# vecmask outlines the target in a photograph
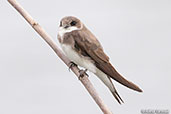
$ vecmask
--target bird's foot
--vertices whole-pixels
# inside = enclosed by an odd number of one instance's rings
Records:
[[[68,66],[69,66],[69,70],[68,68],[69,72],[72,67],[77,66],[77,64],[75,64],[75,63],[71,61]]]
[[[78,78],[79,80],[85,76],[83,75],[87,75],[88,76],[87,72],[86,74],[87,70],[87,69],[83,70],[79,70],[79,74],[80,73]]]

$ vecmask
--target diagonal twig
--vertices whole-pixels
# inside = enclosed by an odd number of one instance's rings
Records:
[[[65,63],[68,67],[70,62],[69,60],[61,51],[57,46],[53,40],[52,39],[40,25],[35,21],[33,19],[24,9],[16,0],[8,0],[9,3],[22,15],[25,19],[33,28],[49,45],[55,52],[64,63]],[[80,79],[80,80],[89,93],[100,108],[104,114],[112,114],[112,113],[109,109],[104,103],[96,91],[92,84],[89,80],[85,74],[84,77]],[[78,78],[79,76],[79,68],[75,66],[74,65],[71,69],[75,74]]]

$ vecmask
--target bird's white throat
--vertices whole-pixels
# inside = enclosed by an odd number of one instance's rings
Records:
[[[80,30],[80,28],[74,27],[70,27],[66,29],[63,27],[59,27],[58,35],[59,34],[61,38],[62,38],[65,33],[71,32],[75,30]]]

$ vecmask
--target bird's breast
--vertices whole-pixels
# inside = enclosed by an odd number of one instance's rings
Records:
[[[72,45],[66,44],[61,44],[62,49],[67,57],[71,60],[69,61],[72,61],[78,65],[85,68],[94,73],[96,73],[96,67],[93,62],[89,59],[83,56],[79,53],[74,50],[71,46]]]

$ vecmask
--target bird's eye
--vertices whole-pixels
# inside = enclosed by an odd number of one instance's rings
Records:
[[[76,21],[72,21],[70,24],[72,26],[74,26],[78,23]]]
[[[60,22],[60,28],[62,26],[62,22]]]

